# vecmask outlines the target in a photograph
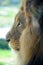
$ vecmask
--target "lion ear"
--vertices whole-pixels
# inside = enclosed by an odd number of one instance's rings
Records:
[[[36,35],[40,35],[41,32],[40,25],[38,22],[39,21],[34,20],[33,22],[32,20],[32,23],[34,30],[36,34]]]

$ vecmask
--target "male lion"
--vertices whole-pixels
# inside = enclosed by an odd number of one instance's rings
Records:
[[[9,45],[10,43],[10,46],[13,50],[14,53],[15,51],[17,55],[16,60],[14,58],[15,62],[13,62],[17,64],[15,65],[43,65],[43,3],[42,5],[43,1],[41,0],[26,0],[24,5],[23,8],[21,8],[17,15],[16,14],[15,21],[12,28],[8,33],[6,38],[9,43],[10,41]],[[27,14],[28,12],[28,16]]]

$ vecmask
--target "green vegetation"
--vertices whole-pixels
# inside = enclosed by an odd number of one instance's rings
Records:
[[[6,57],[10,57],[11,56],[10,53],[11,53],[7,42],[6,43],[5,39],[0,39],[0,58]]]
[[[5,39],[0,39],[0,48],[3,49],[9,49],[8,43],[7,43]]]
[[[0,49],[0,65],[6,65],[6,61],[8,61],[4,59],[8,58],[8,60],[11,56],[11,54],[10,50],[4,50]],[[2,60],[1,61],[1,59],[2,59]]]
[[[11,57],[11,55],[10,52],[11,54],[10,50],[4,50],[0,49],[0,58],[4,58]]]
[[[13,7],[0,7],[0,27],[11,26],[13,24],[14,20],[15,17],[17,13],[19,8],[15,7],[17,8]]]
[[[0,65],[5,65],[5,63],[1,62],[0,61]]]
[[[21,3],[22,0],[0,0],[0,27],[9,26],[11,26],[14,21],[14,18],[17,12],[19,7],[20,7]]]
[[[13,25],[14,19],[19,9],[20,6],[21,5],[21,2],[22,0],[0,0],[0,29],[1,27],[8,27],[8,26],[12,26]],[[11,52],[8,46],[8,43],[5,41],[5,39],[0,39],[0,65],[6,65],[6,61],[4,60],[7,59],[7,58],[10,59],[11,56]],[[1,61],[1,58],[3,61]],[[6,58],[4,59],[4,58]],[[4,61],[5,61],[5,62]]]

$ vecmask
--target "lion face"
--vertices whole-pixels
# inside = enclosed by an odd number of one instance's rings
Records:
[[[8,32],[8,34],[7,34],[7,38],[10,44],[11,48],[13,48],[14,50],[16,50],[16,51],[20,51],[20,54],[21,52],[24,54],[25,53],[26,54],[27,51],[27,54],[29,54],[29,48],[31,48],[31,47],[33,48],[33,46],[35,46],[36,45],[36,41],[37,41],[37,35],[36,35],[35,29],[34,29],[34,26],[31,20],[31,18],[29,14],[29,17],[27,21],[26,15],[25,14],[24,11],[19,11],[19,13],[16,15],[14,24],[13,25],[12,29]],[[32,53],[32,50],[31,50],[31,53]],[[22,52],[24,50],[24,52]],[[28,51],[27,50],[28,50]],[[28,56],[28,55],[27,56]]]
[[[11,30],[8,32],[7,37],[8,41],[10,38],[10,43],[12,48],[16,50],[19,50],[20,46],[19,40],[22,33],[22,32],[26,26],[26,18],[24,12],[21,11],[16,15],[15,20],[15,21]]]
[[[39,24],[35,21],[35,23],[34,23],[34,19],[30,17],[30,15],[28,16],[28,19],[27,16],[25,15],[25,12],[21,10],[18,13],[15,18],[15,21],[12,28],[11,28],[11,30],[8,32],[8,34],[7,34],[7,40],[9,41],[11,46],[14,50],[20,50],[21,47],[26,43],[26,44],[28,43],[29,44],[28,46],[30,45],[30,46],[33,45],[34,43],[36,43],[36,40],[37,40],[37,35],[36,34],[38,32],[39,35],[39,31],[38,30],[36,30],[37,28],[39,29],[40,27]],[[35,24],[37,24],[35,25]],[[31,19],[32,19],[32,20]],[[34,27],[35,26],[35,27]],[[21,45],[22,44],[22,45]]]

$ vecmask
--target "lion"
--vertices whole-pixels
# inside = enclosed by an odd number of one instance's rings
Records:
[[[10,46],[14,53],[15,52],[17,54],[16,61],[15,58],[13,59],[15,60],[14,63],[14,64],[19,65],[43,65],[43,8],[42,10],[43,6],[42,8],[43,4],[40,3],[43,3],[42,0],[32,0],[34,1],[30,0],[26,0],[23,7],[22,5],[21,8],[17,15],[16,14],[15,20],[13,26],[9,32],[8,33],[6,37],[6,39],[9,43]],[[28,5],[26,5],[27,3],[28,1]],[[27,14],[28,12],[28,16]],[[32,2],[29,2],[30,1]]]

